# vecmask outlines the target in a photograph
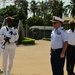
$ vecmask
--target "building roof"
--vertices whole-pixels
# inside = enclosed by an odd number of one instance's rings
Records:
[[[30,29],[34,29],[45,30],[43,29],[48,30],[53,30],[55,28],[52,26],[44,26],[46,27],[42,26],[33,26],[31,27],[30,28]]]

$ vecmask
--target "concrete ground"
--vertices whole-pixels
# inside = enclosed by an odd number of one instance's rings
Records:
[[[11,75],[52,75],[51,67],[50,62],[50,56],[49,51],[50,53],[49,49],[50,51],[50,42],[48,41],[38,40],[37,42],[36,40],[36,45],[29,46],[25,46],[21,45],[16,48],[16,52],[13,66],[11,73]],[[64,68],[65,72],[64,70],[65,75],[67,75],[66,70],[66,68]],[[2,68],[2,64],[0,64],[1,69]],[[1,58],[0,56],[0,60],[1,62]]]

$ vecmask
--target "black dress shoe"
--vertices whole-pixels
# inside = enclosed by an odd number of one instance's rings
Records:
[[[3,74],[3,70],[2,72],[0,68],[0,74]]]
[[[75,75],[74,71],[72,74],[71,72],[71,75]]]
[[[72,75],[72,73],[68,72],[68,75]]]

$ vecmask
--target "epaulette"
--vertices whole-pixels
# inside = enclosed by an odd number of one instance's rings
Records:
[[[61,30],[66,31],[66,30],[62,28]]]

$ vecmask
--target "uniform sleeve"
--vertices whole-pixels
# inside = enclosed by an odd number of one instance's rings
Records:
[[[17,41],[19,37],[17,28],[15,31],[16,33],[15,37],[15,41]]]
[[[62,34],[62,38],[64,42],[68,41],[68,36],[67,32],[63,31],[62,30],[61,36]]]

